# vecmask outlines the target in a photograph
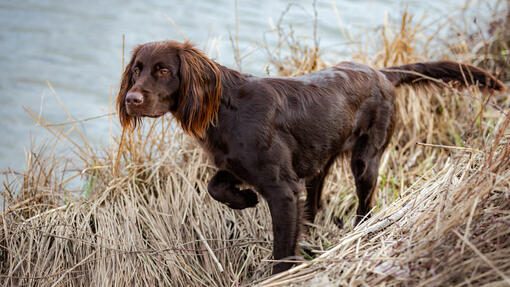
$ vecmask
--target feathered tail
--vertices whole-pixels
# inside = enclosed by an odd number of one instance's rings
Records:
[[[498,80],[492,75],[484,70],[471,65],[448,61],[439,61],[435,62],[429,62],[417,63],[399,66],[388,67],[380,70],[396,87],[405,84],[413,85],[426,83],[430,84],[440,80],[447,83],[451,82],[455,82],[462,86],[476,85],[497,91],[505,91],[506,87],[502,82]]]

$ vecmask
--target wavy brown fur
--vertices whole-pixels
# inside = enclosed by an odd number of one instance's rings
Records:
[[[149,43],[148,46],[154,46],[156,51],[171,49],[178,55],[180,62],[178,70],[178,76],[180,81],[178,101],[176,110],[171,111],[180,123],[184,131],[199,138],[203,137],[204,133],[208,126],[216,120],[221,98],[222,88],[221,72],[216,63],[215,63],[189,42],[182,43],[171,41]],[[121,79],[120,89],[117,98],[117,108],[121,124],[125,128],[135,128],[141,120],[141,116],[132,116],[128,114],[125,102],[125,98],[132,87],[134,83],[132,70],[139,51],[146,45],[141,45],[134,48],[131,60],[126,67]]]
[[[181,62],[180,71],[180,100],[179,105],[175,116],[180,122],[184,130],[188,133],[202,138],[208,125],[216,120],[221,99],[222,87],[221,73],[217,65],[189,42],[184,42],[180,48],[180,58]]]
[[[395,87],[404,84],[410,84],[423,83],[430,84],[439,79],[447,83],[454,82],[459,85],[463,86],[476,85],[498,91],[503,91],[506,89],[503,83],[487,72],[471,65],[448,61],[436,61],[438,62],[415,63],[406,65],[390,67],[381,70],[392,83]]]
[[[126,109],[125,100],[127,93],[132,86],[133,82],[132,77],[133,76],[132,69],[133,64],[137,54],[143,45],[138,45],[133,49],[132,56],[130,61],[127,65],[122,75],[121,80],[119,92],[116,101],[117,110],[120,122],[123,128],[135,128],[141,119],[137,117],[133,117],[128,114]]]

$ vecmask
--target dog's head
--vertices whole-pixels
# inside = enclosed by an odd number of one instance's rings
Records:
[[[135,47],[133,54],[122,76],[119,93],[117,99],[117,109],[122,127],[134,128],[140,122],[142,117],[159,117],[170,111],[177,118],[185,131],[195,136],[202,137],[209,124],[216,119],[221,97],[221,74],[217,65],[189,42],[181,43],[170,41],[152,42]]]

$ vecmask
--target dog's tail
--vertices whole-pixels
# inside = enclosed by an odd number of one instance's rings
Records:
[[[477,85],[481,87],[497,91],[505,91],[506,88],[504,84],[486,71],[471,65],[448,61],[439,61],[435,62],[429,62],[417,63],[399,66],[388,67],[380,70],[396,87],[404,84],[414,85],[419,84],[437,84],[443,82],[449,83],[452,82],[462,86]]]

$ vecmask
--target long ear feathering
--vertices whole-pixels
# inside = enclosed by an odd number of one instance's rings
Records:
[[[129,89],[133,86],[132,75],[132,66],[137,54],[142,46],[140,45],[134,48],[130,62],[127,65],[122,75],[121,79],[119,92],[117,97],[116,102],[117,111],[122,128],[129,128],[134,129],[137,125],[140,120],[140,118],[129,116],[126,109],[125,102],[125,98]]]
[[[184,131],[192,135],[202,138],[208,126],[217,120],[218,112],[221,99],[222,88],[221,73],[217,65],[199,50],[194,47],[190,42],[184,42],[179,50],[180,66],[180,71],[179,104],[175,115],[180,122]]]

